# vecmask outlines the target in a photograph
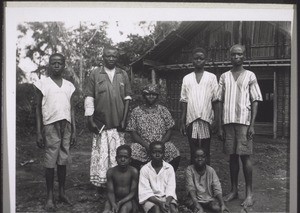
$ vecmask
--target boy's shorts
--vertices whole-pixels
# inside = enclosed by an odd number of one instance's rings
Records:
[[[249,125],[237,124],[233,123],[235,124],[228,124],[224,125],[225,134],[224,151],[225,154],[230,154],[247,155],[251,155],[253,151],[253,141],[252,139],[248,140],[247,135]]]
[[[145,213],[148,213],[153,206],[157,205],[152,202],[148,201],[146,201],[146,202],[142,204],[143,210],[144,208]],[[166,202],[166,197],[156,197],[157,199],[161,201]],[[171,200],[171,204],[174,204],[176,206],[178,205],[176,200],[174,198]]]
[[[55,168],[55,165],[66,165],[69,161],[69,151],[71,135],[71,124],[66,120],[61,120],[44,126],[43,131],[45,146],[44,166],[47,168]]]

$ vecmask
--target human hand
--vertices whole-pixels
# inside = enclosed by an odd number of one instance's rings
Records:
[[[168,213],[169,207],[170,206],[167,206],[165,202],[160,202],[160,205],[159,206],[162,212],[164,213]]]
[[[203,208],[202,207],[198,202],[194,202],[194,212],[196,213],[203,212]]]
[[[221,206],[221,213],[225,213],[225,212],[229,213],[229,211],[227,207],[224,205],[226,204],[222,205]]]
[[[87,126],[89,130],[90,131],[96,134],[99,134],[99,131],[97,126],[93,120],[94,119],[89,119],[87,124],[89,124]]]
[[[248,140],[252,140],[253,138],[254,133],[255,135],[254,127],[250,125],[248,128],[247,134],[247,138]]]
[[[42,134],[41,133],[37,133],[37,137],[36,140],[37,146],[42,149],[45,147],[45,146]]]
[[[225,141],[225,135],[224,131],[222,127],[219,127],[218,130],[218,137],[221,141]]]
[[[119,209],[118,205],[116,204],[118,203],[112,203],[112,208],[111,208],[113,213],[118,213]]]
[[[70,143],[70,147],[72,147],[76,146],[76,141],[77,143],[76,137],[76,133],[73,132],[71,135]]]
[[[216,122],[213,122],[211,125],[211,130],[212,134],[217,134],[218,132],[218,126]]]
[[[117,127],[118,131],[122,132],[125,131],[126,124],[126,120],[122,120],[120,123],[119,127],[118,128]]]
[[[179,127],[180,129],[181,134],[185,136],[186,134],[186,127],[184,121],[180,121]]]

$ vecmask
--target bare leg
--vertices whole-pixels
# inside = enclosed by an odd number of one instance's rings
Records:
[[[152,207],[149,211],[149,213],[160,213],[160,209],[159,206],[156,205]]]
[[[198,139],[201,144],[201,147],[204,151],[205,152],[207,157],[206,156],[206,161],[207,165],[210,165],[210,143],[211,139],[209,138],[205,139]]]
[[[105,202],[105,207],[103,212],[101,213],[111,213],[112,211],[111,210],[111,206],[109,201],[107,199]]]
[[[239,165],[239,155],[233,154],[231,154],[230,157],[230,168],[231,186],[231,190],[229,194],[224,197],[224,201],[230,201],[234,199],[238,198],[238,183]]]
[[[66,170],[66,166],[64,165],[57,165],[57,171],[59,186],[59,199],[60,201],[65,203],[71,205],[71,203],[65,194],[65,186]]]
[[[246,189],[246,198],[242,203],[241,205],[245,207],[252,206],[254,202],[253,200],[252,183],[252,164],[249,155],[242,155],[241,158],[243,166],[243,171],[245,179]]]
[[[220,205],[218,201],[213,201],[209,203],[209,208],[215,212],[220,212],[221,210]]]
[[[174,204],[170,204],[170,212],[173,213],[178,213],[178,209],[177,208]]]
[[[130,213],[131,212],[133,208],[132,201],[129,201],[127,202],[121,206],[120,211],[119,209],[119,213]]]
[[[53,192],[54,178],[54,168],[46,168],[45,173],[47,189],[47,198],[45,206],[45,210],[48,211],[55,211],[54,198]]]

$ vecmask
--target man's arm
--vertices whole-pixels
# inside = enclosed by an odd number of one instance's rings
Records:
[[[146,148],[147,151],[149,151],[149,144],[143,140],[139,134],[135,131],[131,131],[130,134],[131,132],[131,136],[135,142],[140,144],[141,145]]]
[[[187,104],[186,102],[182,102],[180,103],[181,107],[181,112],[180,125],[179,123],[180,127],[180,132],[184,135],[186,135],[186,120],[187,108]]]
[[[172,133],[172,129],[171,129],[167,130],[167,131],[162,138],[161,142],[165,143],[170,140]]]
[[[212,104],[212,106],[214,114],[214,120],[212,125],[214,125],[210,128],[212,128],[212,131],[214,134],[217,133],[218,129],[220,124],[219,123],[220,116],[219,115],[220,112],[219,111],[218,101],[213,101]]]
[[[138,171],[134,168],[132,168],[131,173],[132,177],[129,178],[132,178],[131,182],[131,186],[130,193],[125,197],[118,202],[118,206],[120,207],[127,202],[133,199],[136,194],[137,194],[138,184]]]
[[[223,200],[222,195],[223,194],[217,194],[216,197],[219,203],[221,210],[222,213],[226,210],[228,210]]]
[[[217,101],[217,105],[218,109],[217,111],[218,117],[218,136],[221,141],[224,141],[225,139],[225,137],[222,124],[222,120],[223,106],[223,102],[219,101]]]
[[[251,108],[251,119],[247,134],[248,139],[252,139],[255,132],[254,131],[254,126],[257,113],[258,107],[258,101],[254,101],[253,103],[252,101]]]
[[[130,99],[126,99],[124,104],[125,104],[124,108],[123,117],[120,125],[121,129],[121,130],[125,130],[126,122],[128,114],[129,108]]]
[[[110,168],[107,172],[107,187],[108,199],[112,207],[112,212],[116,212],[118,209],[115,198],[114,189],[113,178],[112,180],[113,172],[113,168]]]
[[[71,123],[72,130],[71,139],[70,145],[71,147],[76,145],[76,122],[75,118],[74,103],[74,92],[71,97]]]
[[[38,147],[40,148],[44,148],[44,143],[42,133],[42,103],[43,95],[41,91],[37,88],[35,86],[36,102],[36,129],[37,135],[36,142]]]
[[[196,186],[194,185],[193,176],[192,172],[190,167],[188,167],[185,174],[186,188],[186,189],[188,192],[191,198],[196,209],[202,209],[196,197]]]
[[[163,213],[167,213],[169,208],[168,207],[166,204],[166,202],[163,202],[159,200],[154,196],[153,196],[149,198],[148,197],[148,201],[149,201],[157,205],[163,212]]]

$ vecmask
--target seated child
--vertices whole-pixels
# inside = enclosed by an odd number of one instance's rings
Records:
[[[218,177],[214,169],[206,164],[206,153],[200,148],[196,148],[195,152],[193,165],[188,166],[186,170],[186,188],[188,195],[187,202],[187,206],[193,210],[193,212],[201,213],[204,212],[204,208],[211,210],[215,212],[224,212],[228,210],[224,203],[222,196],[222,191],[220,182]]]
[[[105,205],[105,209],[104,209],[103,213],[127,213],[132,212],[135,208],[136,204],[135,203],[134,198],[137,194],[138,176],[138,171],[133,167],[129,165],[131,157],[131,148],[127,145],[122,145],[117,148],[116,155],[116,160],[118,165],[112,168],[107,171],[107,180],[108,200]]]
[[[139,202],[143,208],[146,213],[177,213],[177,198],[175,190],[176,188],[175,173],[173,167],[168,163],[162,160],[164,156],[165,150],[165,145],[161,142],[152,142],[149,146],[151,161],[142,167],[140,171],[139,186]]]

